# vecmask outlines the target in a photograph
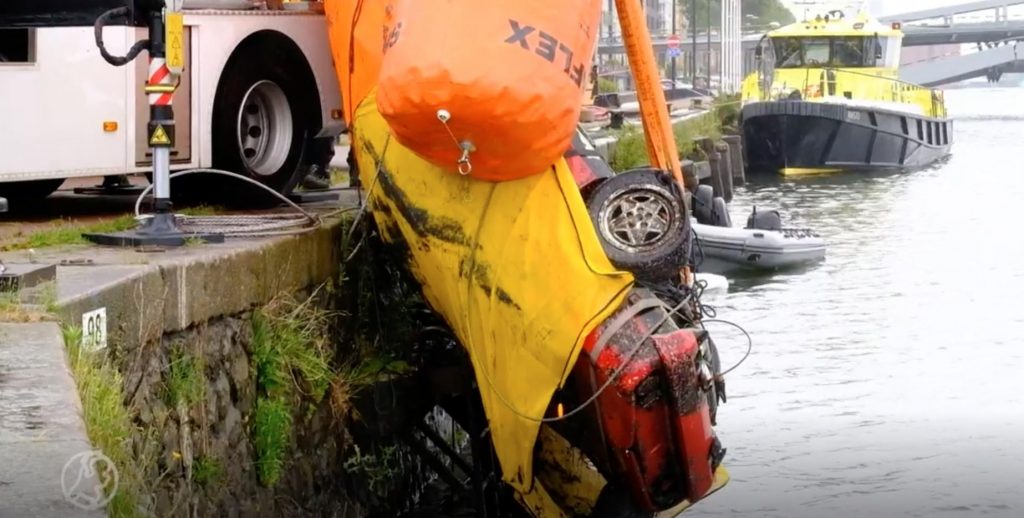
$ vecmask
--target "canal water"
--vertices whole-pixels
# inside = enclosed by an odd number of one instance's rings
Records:
[[[796,180],[763,180],[740,190],[730,209],[737,224],[744,222],[751,206],[783,209],[787,223],[815,228],[831,242],[826,262],[804,271],[733,279],[729,294],[707,300],[718,307],[720,317],[741,323],[756,339],[752,355],[728,380],[729,402],[719,410],[719,434],[725,446],[733,482],[694,509],[693,515],[741,517],[1024,516],[1024,277],[1024,88],[948,90],[947,105],[955,120],[953,155],[945,162],[923,171],[894,174],[846,174]],[[720,325],[712,330],[719,336],[726,366],[738,359],[744,348],[740,339]]]

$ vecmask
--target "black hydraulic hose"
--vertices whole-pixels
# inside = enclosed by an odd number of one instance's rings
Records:
[[[99,16],[94,23],[94,32],[95,42],[104,60],[110,64],[116,66],[122,66],[127,64],[134,60],[141,51],[150,49],[150,41],[147,39],[141,40],[135,43],[129,50],[125,56],[114,56],[110,54],[104,46],[103,39],[102,30],[106,23],[119,16],[126,17],[130,15],[130,10],[126,7],[120,7],[108,11]]]

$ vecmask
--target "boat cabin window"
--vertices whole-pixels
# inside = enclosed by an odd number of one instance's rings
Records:
[[[847,68],[870,67],[884,67],[891,68],[898,65],[900,41],[895,37],[855,36],[837,36],[835,37],[784,37],[772,38],[776,59],[775,68],[807,68],[826,67]]]

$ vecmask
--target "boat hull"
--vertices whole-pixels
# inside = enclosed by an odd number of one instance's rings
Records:
[[[690,222],[698,242],[700,272],[722,274],[740,270],[776,270],[797,267],[817,263],[825,259],[827,247],[825,240],[806,230],[788,230],[776,231],[713,226]]]
[[[819,102],[794,101],[753,102],[744,106],[741,113],[744,143],[749,170],[795,174],[854,169],[916,168],[926,166],[948,155],[952,144],[952,120],[931,118],[888,109]]]

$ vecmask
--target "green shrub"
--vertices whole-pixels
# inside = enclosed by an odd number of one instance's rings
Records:
[[[620,172],[645,165],[649,163],[649,159],[643,130],[636,126],[626,126],[618,132],[614,151],[610,160],[610,165],[615,172]]]
[[[606,78],[598,78],[597,85],[597,94],[613,93],[617,93],[619,90],[618,84],[614,81],[610,79]]]

